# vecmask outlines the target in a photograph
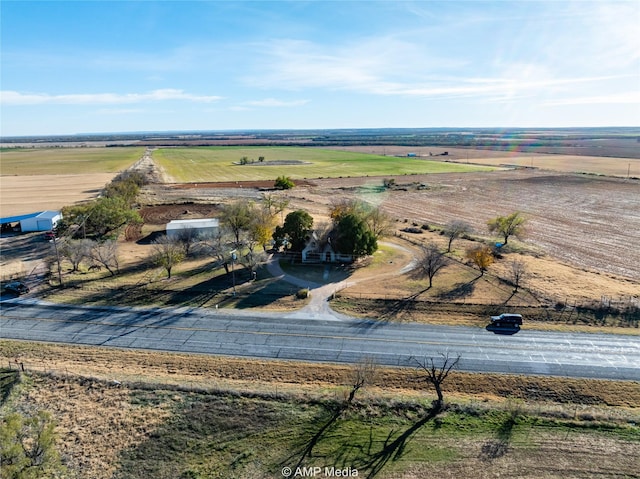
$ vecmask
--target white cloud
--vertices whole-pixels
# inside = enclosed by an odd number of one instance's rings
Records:
[[[7,105],[30,105],[53,104],[82,105],[111,104],[129,104],[165,101],[185,101],[201,103],[209,103],[221,100],[221,96],[206,96],[190,94],[178,89],[161,89],[143,93],[129,93],[125,94],[111,93],[65,94],[54,95],[46,93],[23,93],[9,90],[0,92],[0,103]]]
[[[388,37],[376,39],[362,39],[358,42],[331,48],[307,41],[276,41],[267,46],[264,55],[267,60],[261,67],[261,74],[245,78],[250,85],[261,88],[298,91],[317,88],[350,91],[362,94],[447,98],[474,98],[478,100],[505,100],[539,95],[545,97],[560,90],[568,90],[579,84],[599,85],[601,92],[608,80],[628,78],[628,72],[614,72],[610,75],[564,75],[547,64],[531,62],[497,62],[487,67],[482,76],[462,59],[441,58],[416,43]]]
[[[256,47],[262,50],[264,61],[256,66],[261,74],[248,76],[244,79],[249,85],[261,88],[273,88],[295,90],[310,88],[324,88],[338,90],[354,90],[370,93],[384,91],[393,78],[412,78],[421,77],[429,73],[428,65],[437,64],[440,70],[455,67],[460,67],[464,62],[439,57],[411,42],[403,41],[393,37],[366,39],[340,46],[322,45],[308,41],[296,40],[280,40]]]
[[[250,101],[245,102],[246,105],[258,107],[292,107],[301,106],[309,103],[309,100],[299,100],[285,101],[272,98],[267,98],[262,100]]]
[[[145,112],[141,109],[131,108],[105,108],[97,110],[97,114],[112,115],[116,115],[135,114]]]
[[[602,95],[581,97],[569,98],[565,98],[544,102],[545,106],[581,105],[598,104],[640,104],[640,91],[636,91],[634,92],[626,92],[609,95]]]

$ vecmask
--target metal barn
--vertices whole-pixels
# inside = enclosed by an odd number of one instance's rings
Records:
[[[0,218],[0,224],[7,225],[14,223],[19,223],[21,232],[48,231],[53,230],[58,222],[62,219],[62,214],[58,211],[47,210],[45,211],[10,217]]]
[[[219,223],[218,219],[188,219],[186,220],[171,220],[166,226],[166,234],[168,238],[178,238],[186,230],[193,230],[194,236],[204,236],[214,234],[219,230]]]

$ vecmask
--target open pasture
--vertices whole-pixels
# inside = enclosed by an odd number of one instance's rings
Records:
[[[201,148],[165,148],[154,151],[153,158],[176,182],[241,181],[272,180],[281,175],[289,176],[293,179],[310,178],[322,178],[400,175],[452,172],[488,171],[491,167],[430,161],[418,158],[402,158],[364,153],[296,147],[203,147]],[[240,159],[247,157],[249,164],[241,165]],[[260,156],[264,156],[264,162],[257,161]]]

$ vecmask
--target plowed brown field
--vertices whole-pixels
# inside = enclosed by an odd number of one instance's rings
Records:
[[[371,185],[381,185],[381,178],[359,178],[314,180],[315,187],[291,189],[292,208],[304,207],[316,213],[326,213],[332,201],[341,197],[358,197],[381,205],[382,209],[401,222],[442,225],[453,219],[465,220],[473,226],[477,234],[490,235],[485,224],[489,219],[518,210],[527,218],[527,233],[524,242],[561,261],[585,269],[624,276],[634,280],[640,279],[640,181],[585,175],[576,175],[524,169],[472,174],[445,174],[399,177],[395,179],[400,188],[372,194]],[[421,190],[415,187],[420,184],[424,185]]]

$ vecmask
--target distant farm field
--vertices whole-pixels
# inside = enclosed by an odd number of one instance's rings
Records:
[[[577,154],[549,154],[534,152],[510,151],[483,149],[432,147],[422,147],[369,145],[365,146],[354,146],[334,147],[334,149],[355,152],[365,152],[371,154],[386,154],[406,156],[410,151],[420,157],[427,157],[431,154],[439,155],[446,150],[447,156],[436,156],[442,161],[466,164],[476,164],[500,167],[514,166],[573,173],[583,173],[599,175],[625,177],[640,177],[640,159],[636,158],[605,156],[588,156]]]
[[[43,149],[3,149],[0,153],[0,213],[1,217],[23,214],[50,209],[58,209],[68,205],[95,197],[104,186],[116,173],[129,167],[143,155],[145,148],[51,148]]]
[[[531,167],[539,169],[573,173],[581,173],[622,177],[640,177],[640,159],[593,157],[569,155],[535,155],[512,157],[506,162],[504,158],[488,158],[475,160],[477,163],[497,166],[512,165],[523,167]]]
[[[177,182],[224,181],[250,181],[274,179],[282,174],[293,179],[398,175],[453,172],[488,171],[490,167],[439,162],[407,157],[394,157],[363,153],[298,147],[202,147],[200,148],[165,148],[157,150],[153,153],[154,160]],[[242,158],[246,158],[248,164],[240,164]],[[264,157],[264,162],[259,161],[260,156]]]
[[[113,173],[127,168],[142,156],[145,148],[89,148],[3,149],[0,153],[0,175],[5,176],[76,174]]]

